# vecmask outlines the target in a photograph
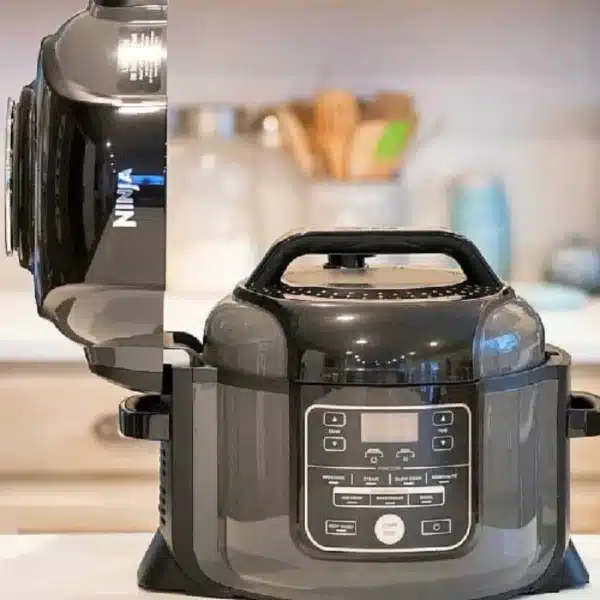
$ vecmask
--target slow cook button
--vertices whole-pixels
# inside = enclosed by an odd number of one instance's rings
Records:
[[[321,473],[321,480],[326,483],[330,485],[349,485],[351,482],[351,478],[349,473],[338,470],[332,470],[326,470]]]
[[[451,519],[440,519],[438,520],[433,520],[423,521],[421,525],[422,534],[423,536],[440,535],[450,534],[452,529],[451,524]]]
[[[362,506],[370,506],[370,494],[351,494],[341,493],[343,494],[335,493],[334,496],[334,505],[339,507]]]
[[[353,484],[361,486],[384,486],[389,484],[389,473],[375,472],[366,472],[357,472],[353,474]]]
[[[408,505],[408,494],[378,494],[371,497],[371,505],[376,506],[399,507]]]
[[[409,495],[409,506],[440,506],[444,504],[444,493],[414,493]]]
[[[393,486],[418,485],[426,485],[426,478],[425,473],[402,473],[394,474],[394,472],[391,476],[391,482]]]

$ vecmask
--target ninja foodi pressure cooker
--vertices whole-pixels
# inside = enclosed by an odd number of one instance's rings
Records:
[[[84,345],[91,370],[130,387],[136,387],[128,373],[144,368],[135,381],[143,380],[142,391],[162,388],[162,344],[153,339],[162,337],[163,299],[165,283],[165,249],[166,144],[167,134],[166,42],[167,0],[90,0],[89,5],[40,42],[35,80],[22,88],[18,102],[8,101],[6,141],[5,234],[7,253],[17,253],[20,265],[32,273],[39,315],[53,322],[66,337]],[[128,368],[114,368],[124,362]]]
[[[339,230],[294,232],[274,244],[253,273],[215,307],[206,321],[202,352],[187,366],[172,367],[170,392],[129,398],[120,406],[120,429],[127,436],[161,442],[160,526],[138,572],[140,586],[150,590],[227,598],[448,600],[496,599],[555,591],[588,583],[588,574],[569,537],[569,437],[600,435],[600,398],[569,391],[569,354],[545,343],[544,328],[537,313],[494,274],[471,241],[447,231],[374,230]],[[377,265],[378,255],[444,254],[458,262],[459,270]],[[297,267],[300,256],[324,254],[323,267]]]

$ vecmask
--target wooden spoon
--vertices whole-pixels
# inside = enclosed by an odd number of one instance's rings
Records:
[[[346,178],[346,173],[349,145],[360,120],[360,108],[357,100],[352,94],[342,90],[329,90],[318,94],[315,104],[315,133],[317,141],[325,157],[330,175],[336,179],[342,180]]]
[[[404,92],[391,92],[383,91],[377,93],[371,107],[372,113],[376,115],[378,119],[401,121],[406,120],[411,120],[416,111],[414,99],[412,95]]]
[[[377,160],[376,153],[378,145],[388,126],[388,122],[383,120],[363,121],[357,128],[353,136],[350,147],[347,173],[350,180],[367,180],[390,179],[393,169],[397,166],[397,161],[392,159],[383,161]]]
[[[292,111],[287,108],[282,108],[277,111],[281,132],[283,142],[289,149],[295,161],[303,172],[310,177],[314,176],[315,170],[315,162],[308,133],[300,120]]]

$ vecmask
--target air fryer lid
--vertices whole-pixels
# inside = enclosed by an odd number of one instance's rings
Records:
[[[544,363],[544,330],[538,315],[506,285],[501,282],[474,245],[466,238],[447,231],[379,230],[332,230],[295,233],[279,241],[273,246],[248,280],[237,288],[234,296],[245,315],[237,322],[231,305],[226,312],[229,324],[219,309],[208,323],[206,353],[228,369],[239,370],[244,355],[243,370],[247,371],[260,364],[262,371],[254,373],[313,383],[363,383],[387,385],[466,381],[524,370]],[[368,265],[371,258],[383,254],[443,254],[455,259],[463,272],[444,269]],[[306,254],[324,254],[330,257],[321,269],[287,270],[294,260]],[[243,306],[249,303],[271,313],[279,327],[273,327],[264,317],[250,318]],[[287,348],[288,358],[284,373],[274,348]],[[229,345],[228,352],[214,352],[216,341]],[[260,323],[250,332],[249,322]],[[285,339],[279,344],[276,337],[283,335]],[[215,334],[217,323],[223,330]]]

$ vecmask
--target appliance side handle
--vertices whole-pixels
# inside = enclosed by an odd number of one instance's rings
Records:
[[[119,430],[124,437],[142,440],[155,441],[170,441],[171,406],[164,396],[156,395],[146,395],[144,396],[133,396],[126,399],[119,405]]]
[[[590,393],[577,391],[570,394],[568,410],[568,438],[594,437],[600,436],[600,396]]]

